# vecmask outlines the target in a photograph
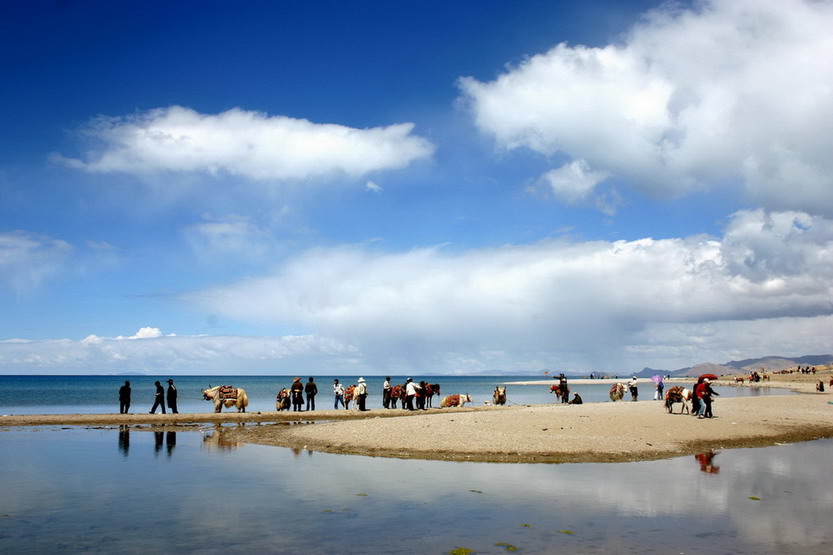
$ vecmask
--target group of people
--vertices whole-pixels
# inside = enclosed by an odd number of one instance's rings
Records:
[[[157,408],[161,408],[162,415],[166,413],[166,400],[167,406],[173,414],[178,414],[177,401],[177,390],[172,379],[167,380],[168,386],[167,393],[159,381],[155,381],[155,392],[153,405],[149,413],[155,415]],[[132,390],[130,381],[126,381],[119,389],[119,394],[120,414],[128,414],[131,403]]]
[[[353,399],[356,403],[359,411],[367,411],[366,404],[367,394],[368,396],[366,381],[363,377],[359,377],[357,384],[354,388],[353,393]],[[334,409],[338,409],[340,404],[343,408],[347,408],[344,398],[345,396],[345,389],[338,379],[334,379],[333,383],[334,405]]]
[[[713,396],[720,396],[711,387],[709,378],[704,378],[695,385],[693,390],[691,415],[695,415],[699,418],[712,418],[712,400]]]

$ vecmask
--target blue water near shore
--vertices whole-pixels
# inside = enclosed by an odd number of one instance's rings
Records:
[[[249,398],[248,412],[275,411],[275,395],[280,389],[291,385],[293,376],[91,376],[0,376],[0,414],[105,414],[118,412],[118,388],[127,380],[131,381],[132,393],[131,413],[148,412],[153,403],[155,390],[154,382],[158,380],[164,385],[168,378],[174,379],[178,394],[179,413],[212,412],[211,404],[203,400],[201,391],[212,385],[231,385],[245,389]],[[542,404],[555,402],[555,397],[550,393],[548,385],[516,385],[512,383],[546,379],[538,376],[481,376],[471,377],[449,376],[413,376],[414,380],[441,384],[442,395],[468,392],[476,405],[491,400],[495,386],[508,383],[508,404]],[[325,376],[313,376],[320,390],[315,404],[318,410],[333,408],[332,383],[334,378],[347,385],[356,383],[358,376]],[[609,402],[609,383],[571,385],[571,390],[579,393],[585,402]],[[723,397],[769,394],[785,394],[789,392],[767,388],[720,387],[719,382],[715,389]],[[369,394],[367,406],[372,410],[382,408],[381,399],[383,376],[366,376]],[[647,379],[639,387],[639,401],[651,401],[654,393],[654,384]],[[392,384],[403,384],[408,376],[392,376]],[[299,376],[305,384],[308,376]],[[439,401],[435,398],[434,405],[439,407]]]
[[[238,445],[223,440],[222,426],[196,432],[147,427],[5,429],[0,432],[0,474],[4,481],[0,501],[0,553],[227,553],[442,554],[463,547],[478,554],[521,553],[807,553],[833,553],[833,499],[827,486],[832,440],[757,449],[739,449],[659,461],[617,464],[494,464],[390,459],[337,455],[254,445]]]
[[[226,426],[136,426],[3,428],[0,419],[0,475],[4,484],[0,502],[0,553],[234,553],[443,554],[462,547],[479,554],[528,553],[833,553],[833,499],[826,485],[833,439],[757,449],[736,449],[657,461],[613,464],[503,464],[405,460],[342,455],[233,443],[225,435]],[[117,413],[117,388],[128,378],[133,384],[133,412],[147,412],[152,402],[154,381],[168,378],[143,376],[1,376],[0,381],[0,414]],[[209,385],[230,384],[248,389],[251,411],[273,411],[275,391],[292,383],[292,376],[174,376],[180,395],[180,412],[210,412],[199,391]],[[443,393],[470,393],[477,405],[489,399],[495,385],[508,382],[510,404],[554,403],[547,385],[511,385],[513,381],[541,379],[536,377],[442,377],[419,378],[442,385]],[[574,384],[587,402],[607,402],[610,384]],[[320,376],[318,409],[331,408],[330,376]],[[371,410],[380,410],[381,377],[368,376]],[[777,390],[718,387],[722,396],[785,393]],[[653,384],[647,381],[640,387],[640,402],[652,402]],[[352,377],[337,376],[345,383],[354,383]]]

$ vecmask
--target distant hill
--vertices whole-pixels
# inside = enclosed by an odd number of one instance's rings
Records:
[[[799,366],[817,366],[833,364],[833,354],[825,355],[809,355],[797,357],[769,356],[758,358],[727,362],[722,364],[705,362],[689,367],[672,370],[662,370],[645,368],[636,375],[640,377],[649,377],[657,374],[675,377],[700,375],[705,373],[724,374],[733,374],[744,373],[763,368],[767,371],[781,370]]]

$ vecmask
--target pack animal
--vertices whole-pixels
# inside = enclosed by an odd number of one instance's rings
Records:
[[[623,383],[615,383],[611,388],[609,392],[609,396],[611,400],[615,402],[622,400],[626,389]]]
[[[236,407],[238,412],[245,412],[248,405],[248,398],[244,389],[230,386],[215,386],[203,391],[204,400],[213,401],[215,408],[215,413],[220,413],[223,406],[227,408]]]
[[[390,408],[397,408],[397,403],[400,399],[402,402],[402,408],[405,409],[405,395],[406,397],[405,385],[396,385],[392,386],[390,394]]]
[[[463,407],[466,402],[472,403],[472,399],[470,395],[466,394],[455,394],[446,396],[441,402],[441,408],[458,407],[456,406]]]
[[[432,407],[432,400],[434,395],[440,395],[440,384],[426,384],[424,392],[426,404],[425,407]]]
[[[493,405],[506,405],[506,386],[497,386],[493,393]]]
[[[692,391],[681,386],[674,386],[667,391],[665,395],[665,406],[669,413],[673,413],[673,405],[676,403],[681,403],[682,405],[680,412],[681,415],[683,412],[690,413],[689,404],[692,398],[693,393]]]
[[[358,385],[354,384],[344,389],[344,403],[345,409],[349,409],[351,401],[357,401],[355,391]],[[354,409],[358,411],[358,401],[354,405]]]
[[[555,394],[556,398],[561,400],[562,403],[567,403],[569,400],[569,395],[570,391],[568,386],[564,385],[563,387],[559,384],[554,384],[550,386],[550,392]]]
[[[289,392],[286,388],[282,388],[279,392],[276,397],[276,411],[290,410],[290,397]]]

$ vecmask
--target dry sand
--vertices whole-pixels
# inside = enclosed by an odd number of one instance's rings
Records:
[[[666,458],[716,449],[763,446],[833,437],[833,394],[815,392],[813,385],[819,379],[830,381],[829,368],[815,376],[793,375],[774,377],[770,387],[790,387],[804,394],[716,399],[714,406],[715,419],[702,419],[682,414],[668,414],[660,402],[589,403],[581,405],[483,406],[410,412],[399,409],[363,412],[326,410],[300,414],[287,412],[157,415],[37,415],[0,417],[0,427],[47,425],[150,425],[175,426],[209,423],[236,423],[240,426],[220,428],[225,440],[337,453],[392,457],[468,461],[521,462],[615,462]],[[289,425],[301,421],[309,425]]]

